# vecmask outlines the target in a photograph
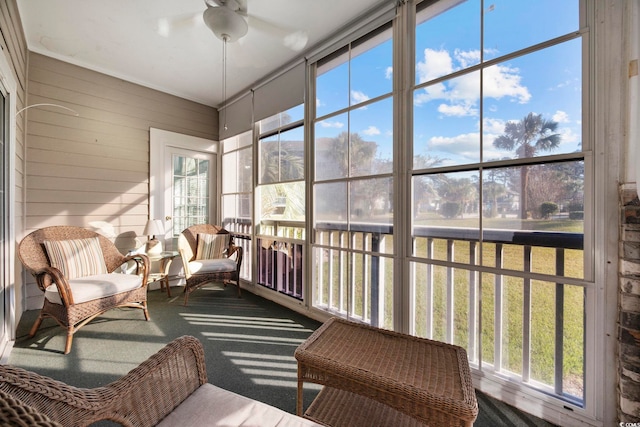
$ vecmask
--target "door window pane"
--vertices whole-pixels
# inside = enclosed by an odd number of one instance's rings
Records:
[[[173,207],[174,235],[176,235],[186,228],[192,225],[205,223],[209,223],[209,198],[210,166],[208,160],[186,157],[178,155],[173,155]]]

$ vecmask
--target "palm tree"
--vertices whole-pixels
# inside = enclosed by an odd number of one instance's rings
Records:
[[[508,122],[505,127],[504,134],[495,139],[493,143],[496,148],[510,150],[515,150],[517,158],[529,158],[534,157],[539,151],[551,151],[559,146],[561,139],[560,134],[555,133],[558,126],[558,122],[543,119],[541,114],[530,113],[519,122]],[[527,166],[521,167],[521,199],[520,203],[521,213],[521,218],[526,220],[528,211],[528,199],[527,195],[529,170]]]

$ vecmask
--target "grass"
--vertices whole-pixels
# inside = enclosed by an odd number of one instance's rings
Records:
[[[470,269],[458,268],[454,269],[420,262],[413,263],[414,273],[415,311],[414,322],[416,335],[447,341],[447,310],[448,274],[452,274],[453,310],[452,342],[469,349],[470,321],[479,334],[481,351],[469,355],[473,362],[481,356],[483,363],[495,364],[497,347],[500,351],[502,369],[518,375],[524,375],[523,345],[525,337],[523,332],[526,286],[530,287],[530,379],[554,386],[557,309],[556,304],[556,293],[560,288],[564,293],[562,333],[563,382],[571,385],[570,393],[581,399],[584,357],[584,289],[578,286],[558,285],[554,282],[533,280],[527,285],[523,278],[503,274],[499,276],[474,271],[470,259],[470,242],[456,241],[453,258],[455,262],[468,265]],[[322,268],[323,282],[315,285],[322,287],[325,297],[332,286],[332,300],[324,299],[322,303],[351,315],[366,318],[370,317],[371,255],[334,250],[331,255],[325,251],[325,262],[331,257],[334,268],[333,281],[329,283],[328,262],[318,263],[315,268]],[[385,292],[383,327],[392,328],[393,274],[392,258],[380,257],[380,280]],[[538,221],[512,220],[509,225],[519,229],[574,232],[582,232],[582,222],[566,220]],[[552,248],[533,247],[531,255],[531,272],[555,275],[556,250]],[[525,252],[521,245],[503,245],[501,254],[504,268],[523,272]],[[579,250],[564,250],[564,276],[582,278],[584,269],[583,252]],[[482,266],[496,266],[496,244],[483,243],[477,255]],[[447,261],[447,240],[436,239],[433,244],[433,259]],[[502,291],[502,322],[498,325],[502,330],[499,337],[496,328],[496,296],[498,291]],[[475,302],[477,319],[470,319],[470,296],[473,290],[481,297]],[[425,256],[427,239],[416,239],[416,255]],[[352,248],[363,249],[362,235],[351,241]],[[454,222],[456,226],[472,226],[473,218]],[[476,275],[476,289],[470,289],[471,275]],[[386,236],[386,248],[392,248],[392,236]],[[431,315],[433,319],[431,330],[427,329],[427,320]],[[340,288],[344,291],[342,303],[338,296]],[[504,221],[500,220],[500,228],[509,228]],[[432,283],[432,295],[428,294],[428,283]],[[496,338],[500,339],[501,346],[496,347]]]

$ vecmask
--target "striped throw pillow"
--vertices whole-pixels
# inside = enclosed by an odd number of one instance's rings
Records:
[[[197,260],[210,259],[216,259],[223,258],[223,255],[229,245],[230,234],[226,233],[222,234],[213,234],[199,233],[197,236],[197,243],[196,258]]]
[[[43,241],[44,245],[52,267],[58,268],[67,279],[72,279],[82,277],[108,273],[101,247],[97,237],[78,239],[56,241]]]

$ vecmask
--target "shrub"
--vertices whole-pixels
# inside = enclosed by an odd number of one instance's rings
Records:
[[[569,214],[569,219],[574,220],[583,220],[584,218],[584,212],[582,211],[571,211]]]
[[[574,211],[584,211],[584,207],[583,203],[577,202],[571,202],[568,207],[569,212]]]
[[[542,217],[545,218],[549,218],[550,216],[558,211],[558,206],[556,203],[552,202],[543,202],[540,206],[540,212]]]
[[[441,207],[441,213],[444,217],[449,219],[454,218],[460,215],[461,211],[461,206],[459,203],[455,202],[444,202]]]

